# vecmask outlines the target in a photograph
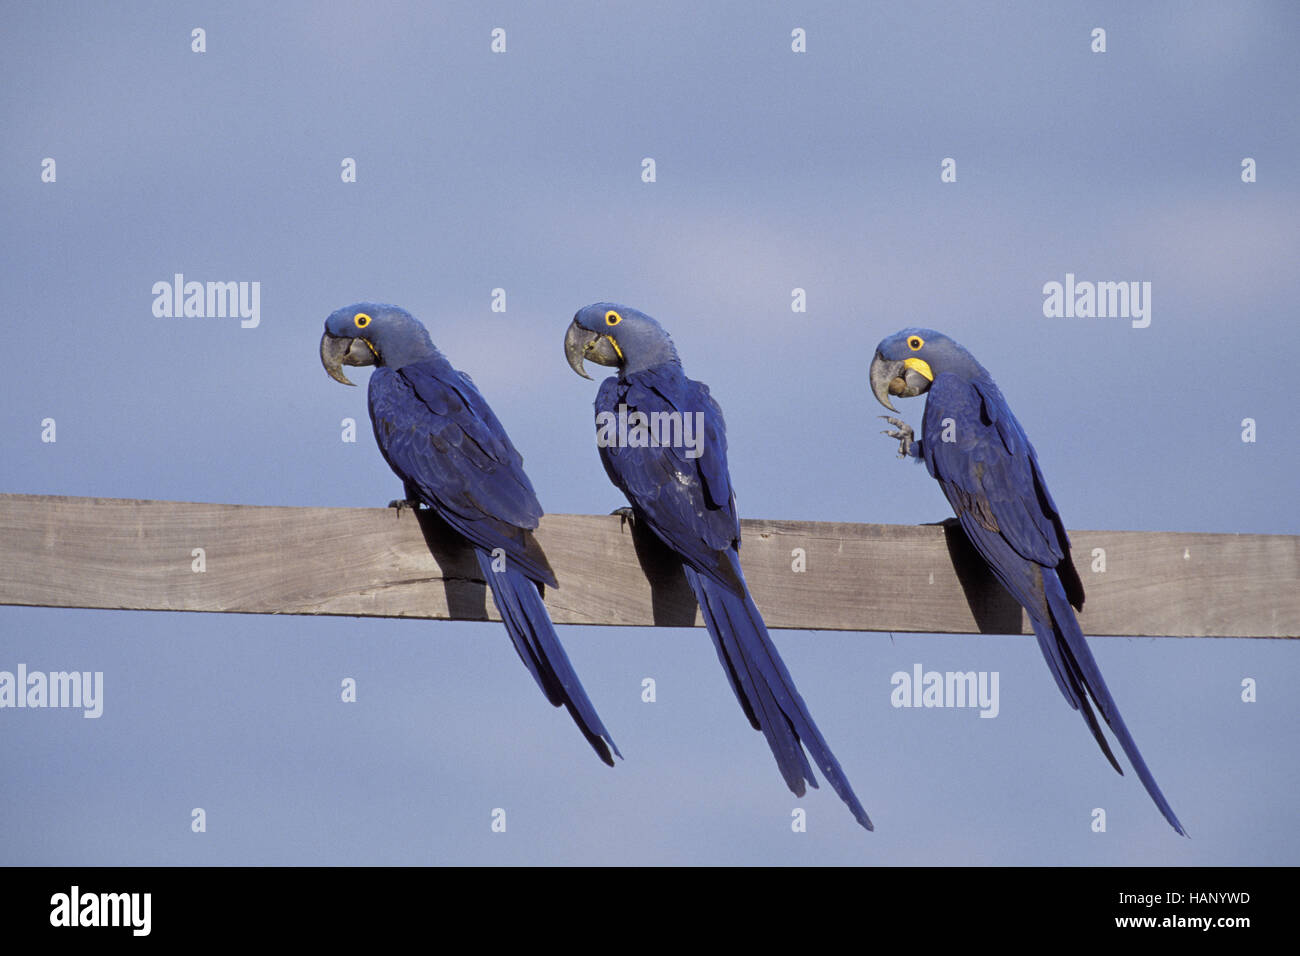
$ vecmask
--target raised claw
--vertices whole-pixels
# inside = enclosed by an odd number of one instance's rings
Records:
[[[882,434],[900,441],[898,457],[903,458],[911,456],[914,440],[914,431],[908,424],[900,419],[882,414],[880,417],[896,427],[892,430],[882,430]]]

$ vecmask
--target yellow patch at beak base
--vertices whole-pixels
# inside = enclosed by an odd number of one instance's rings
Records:
[[[934,376],[928,363],[916,357],[910,357],[905,359],[903,363],[905,367],[916,371],[932,383],[934,379]]]

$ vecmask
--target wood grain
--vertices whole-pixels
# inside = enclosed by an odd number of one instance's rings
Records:
[[[500,619],[472,555],[432,516],[385,509],[306,508],[0,494],[0,604],[33,606],[479,620]],[[751,520],[743,522],[742,565],[769,627],[931,633],[1029,633],[1023,613],[984,568],[955,524],[918,526]],[[1261,637],[1300,637],[1300,536],[1112,531],[1071,531],[1075,557],[1088,594],[1081,626],[1093,635]],[[701,620],[682,573],[656,540],[615,516],[547,515],[537,533],[561,584],[545,596],[556,624],[693,626]],[[1094,570],[1094,549],[1104,549],[1105,571]],[[193,570],[201,548],[204,571]]]

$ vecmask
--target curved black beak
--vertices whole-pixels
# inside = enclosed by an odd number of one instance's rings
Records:
[[[326,331],[322,337],[320,345],[320,354],[322,365],[331,377],[342,384],[354,385],[341,370],[344,365],[357,366],[374,365],[376,360],[372,348],[362,339],[355,337],[346,337],[336,336]]]
[[[869,376],[872,392],[880,403],[892,411],[898,411],[888,397],[893,395],[905,398],[918,396],[928,390],[932,381],[920,371],[907,365],[907,360],[887,360],[877,350],[870,367]]]
[[[610,335],[593,332],[580,326],[575,318],[566,332],[564,345],[566,358],[571,368],[578,374],[587,379],[593,378],[585,371],[584,360],[590,360],[604,366],[619,367],[623,362],[623,357]]]

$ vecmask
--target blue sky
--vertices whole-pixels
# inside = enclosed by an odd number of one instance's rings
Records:
[[[646,310],[671,331],[689,375],[707,382],[727,415],[731,472],[745,517],[910,524],[948,516],[939,486],[895,457],[865,380],[875,343],[906,325],[939,328],[967,346],[994,375],[1034,443],[1068,528],[1296,534],[1295,310],[1300,9],[1293,4],[741,4],[167,4],[6,6],[0,44],[9,79],[0,93],[4,287],[12,312],[0,430],[0,491],[277,505],[380,507],[400,491],[364,426],[365,394],[330,382],[316,356],[324,316],[358,299],[397,302],[421,318],[451,361],[471,374],[509,431],[548,513],[603,513],[624,502],[601,470],[592,438],[593,386],[568,370],[560,345],[575,309],[606,298]],[[561,639],[626,760],[604,768],[562,712],[549,709],[496,624],[0,608],[0,668],[104,671],[104,716],[90,721],[68,711],[0,711],[0,862],[33,864],[584,863],[613,864],[1300,864],[1291,802],[1300,780],[1294,700],[1300,662],[1292,641],[1100,639],[1091,644],[1131,730],[1193,839],[1175,837],[1132,774],[1116,776],[1059,694],[1032,639],[776,631],[773,639],[878,830],[863,833],[827,787],[796,800],[737,707],[704,629],[561,627]],[[889,675],[920,662],[926,669],[1000,672],[1001,714],[891,708]],[[1152,323],[1044,317],[1042,286],[1066,277],[1152,283]],[[179,272],[193,280],[260,282],[261,320],[154,317],[152,285]],[[342,418],[362,421],[360,441],[340,442]],[[358,703],[338,702],[344,676],[357,677]],[[1242,678],[1259,680],[1258,702],[1240,702]],[[507,808],[507,833],[489,831],[492,808]],[[206,809],[208,832],[190,833],[191,808]],[[1088,828],[1095,806],[1108,809],[1107,833]],[[808,811],[807,833],[790,832],[793,807]],[[943,158],[956,159],[957,182],[939,181]],[[794,287],[806,289],[807,313],[790,311]],[[639,698],[644,676],[656,678],[656,703]],[[492,289],[506,289],[507,312],[490,311]],[[1244,417],[1257,420],[1257,442],[1240,441]],[[807,53],[791,52],[793,28],[806,29]],[[340,181],[343,158],[356,159],[357,182]],[[1257,182],[1241,182],[1242,158],[1256,160]],[[56,419],[57,442],[41,442],[42,419]],[[506,30],[506,53],[489,50],[494,27]],[[1091,52],[1093,28],[1106,29],[1106,53]],[[641,182],[642,158],[655,158],[656,182]]]

